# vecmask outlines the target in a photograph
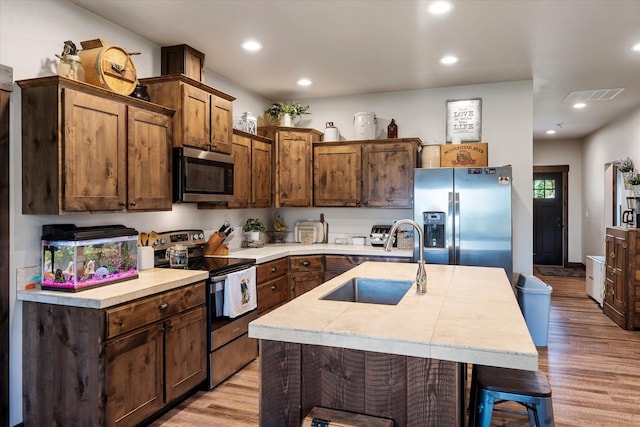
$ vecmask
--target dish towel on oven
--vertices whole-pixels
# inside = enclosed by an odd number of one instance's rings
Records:
[[[233,318],[257,308],[256,277],[256,266],[250,268],[228,274],[225,280],[224,292],[223,315]]]

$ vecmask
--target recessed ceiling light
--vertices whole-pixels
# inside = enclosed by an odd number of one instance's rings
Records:
[[[632,48],[632,50],[636,52],[640,52],[640,42],[636,43]]]
[[[578,103],[573,104],[573,108],[577,109],[581,109],[586,107],[586,103],[580,102],[576,102]]]
[[[440,59],[440,63],[446,65],[451,65],[457,63],[459,60],[459,58],[453,55],[449,55],[445,56]]]
[[[246,41],[242,43],[242,48],[247,51],[254,52],[258,51],[262,49],[262,44],[255,40],[251,39]]]
[[[303,86],[308,86],[312,84],[312,82],[310,79],[306,78],[302,78],[297,81],[297,83],[298,85]]]
[[[453,6],[451,2],[445,1],[435,1],[430,4],[428,8],[429,13],[437,15],[443,14],[447,13],[452,10]]]
[[[556,133],[556,131],[552,129],[548,130],[547,129],[546,134],[547,134],[551,135]]]

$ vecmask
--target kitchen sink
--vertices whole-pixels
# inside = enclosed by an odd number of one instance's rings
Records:
[[[414,281],[367,278],[356,277],[351,279],[330,293],[320,298],[322,300],[344,301],[350,302],[376,304],[395,305],[403,298],[406,293],[413,285]]]

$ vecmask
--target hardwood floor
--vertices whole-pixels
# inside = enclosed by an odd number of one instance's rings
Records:
[[[539,276],[547,283],[553,287],[550,318],[548,348],[539,348],[539,368],[547,373],[553,392],[553,402],[556,426],[640,426],[640,331],[624,331],[603,314],[597,303],[586,296],[584,278]],[[245,427],[258,425],[258,361],[255,361],[211,392],[198,392],[151,425],[155,426],[171,427],[206,426]],[[518,427],[529,425],[526,417],[495,412],[492,426]]]

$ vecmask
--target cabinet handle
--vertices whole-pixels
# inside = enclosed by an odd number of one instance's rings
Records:
[[[136,204],[136,201],[132,201],[134,202],[131,202],[131,206],[134,206],[135,208]]]
[[[169,306],[169,304],[168,302],[164,302],[158,306],[158,309],[162,311],[166,310]]]
[[[172,329],[174,326],[170,321],[169,324],[167,326],[168,329]]]
[[[277,289],[276,285],[272,285],[271,288],[271,290],[276,290]]]
[[[308,267],[310,264],[310,262],[308,261],[303,261],[302,264],[304,267]]]
[[[614,252],[611,252],[610,255],[611,258],[614,259],[616,257]]]
[[[271,270],[272,274],[274,271],[275,273],[277,269],[274,267],[272,267]]]

